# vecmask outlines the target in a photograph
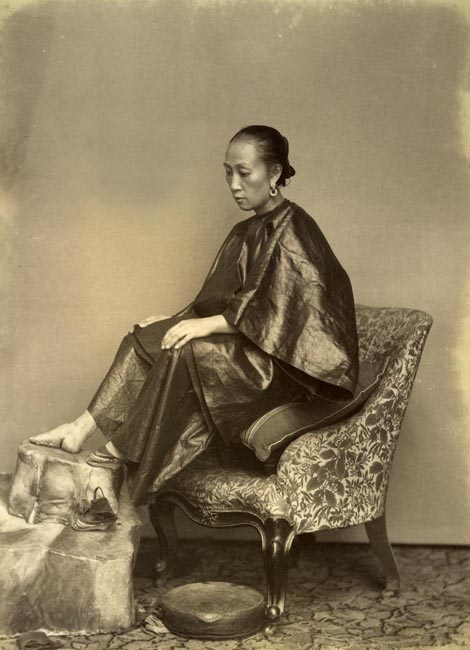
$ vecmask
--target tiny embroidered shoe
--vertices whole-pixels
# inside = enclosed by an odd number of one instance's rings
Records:
[[[122,466],[126,464],[126,460],[118,458],[112,454],[103,446],[90,454],[86,459],[88,464],[95,467],[108,468],[115,469]]]

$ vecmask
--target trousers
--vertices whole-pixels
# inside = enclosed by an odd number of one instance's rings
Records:
[[[87,408],[104,436],[126,455],[128,461],[128,474],[130,495],[136,505],[145,503],[169,480],[207,448],[214,434],[215,429],[202,408],[191,378],[184,350],[162,350],[155,359],[147,355],[134,334],[128,334],[123,338],[112,364]]]

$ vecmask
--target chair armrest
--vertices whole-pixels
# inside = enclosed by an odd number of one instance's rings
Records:
[[[334,424],[312,432],[306,433],[290,444],[281,456],[277,469],[277,478],[280,489],[295,516],[298,531],[303,532],[354,525],[380,516],[384,509],[387,484],[390,472],[395,440],[384,427],[380,419],[367,407],[338,425]]]
[[[364,452],[368,446],[368,434],[363,430],[363,413],[357,413],[341,423],[332,424],[317,430],[305,433],[291,443],[283,452],[278,462],[277,471],[278,478],[288,480],[294,475],[304,475],[315,476],[320,468],[327,468],[335,473],[339,478],[343,478],[351,464],[347,462],[347,450],[360,448]]]

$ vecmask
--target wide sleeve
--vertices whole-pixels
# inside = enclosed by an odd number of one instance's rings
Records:
[[[354,390],[358,374],[357,343],[354,303],[350,282],[315,222],[307,214],[305,219],[295,221],[287,215],[273,232],[246,277],[243,287],[233,295],[224,313],[225,319],[263,350],[283,362],[328,385],[334,398],[348,398]]]
[[[239,269],[239,261],[243,248],[244,235],[248,219],[235,225],[223,243],[199,292],[193,302],[193,309],[198,316],[203,317],[222,313],[226,308],[230,298],[242,285],[242,280]]]

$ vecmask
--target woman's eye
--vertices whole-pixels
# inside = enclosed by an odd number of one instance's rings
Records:
[[[241,171],[240,174],[240,176],[244,177],[249,176],[249,172],[245,172]]]

